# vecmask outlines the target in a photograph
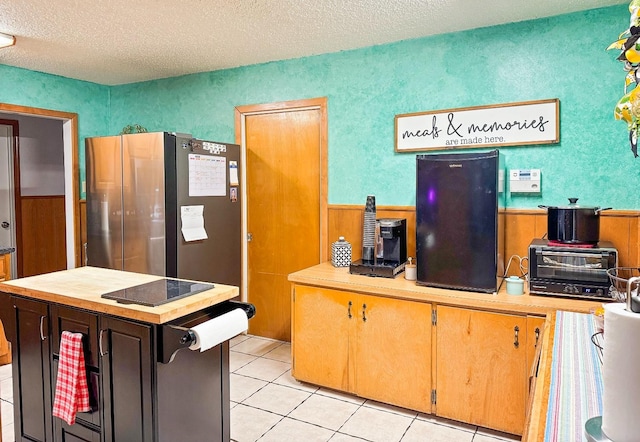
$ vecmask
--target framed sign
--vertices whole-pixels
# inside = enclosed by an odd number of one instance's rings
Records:
[[[431,111],[408,114],[395,115],[395,152],[471,148],[480,148],[494,146],[508,146],[559,143],[559,99],[554,99]]]

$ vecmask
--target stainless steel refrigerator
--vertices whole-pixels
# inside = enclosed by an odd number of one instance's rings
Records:
[[[86,139],[86,180],[87,233],[86,256],[88,265],[128,271],[240,286],[241,278],[241,228],[240,149],[238,145],[199,140],[187,135],[162,132],[90,138]]]
[[[491,293],[497,292],[501,284],[504,270],[504,218],[499,209],[504,207],[504,194],[500,185],[500,156],[498,150],[482,153],[434,154],[417,156],[416,224],[417,284],[421,285]]]

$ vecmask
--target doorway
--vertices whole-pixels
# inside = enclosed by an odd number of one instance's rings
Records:
[[[16,248],[16,224],[14,173],[14,138],[17,137],[17,122],[0,119],[0,247],[7,247]],[[10,270],[10,275],[17,275],[17,262],[15,258],[11,259]]]
[[[77,142],[78,138],[77,125],[77,114],[23,106],[0,103],[0,113],[5,114],[4,119],[13,116],[17,119],[24,116],[42,119],[46,121],[57,120],[62,124],[62,133],[64,173],[64,187],[62,199],[59,204],[62,215],[60,223],[64,232],[62,240],[55,244],[56,250],[63,252],[62,266],[66,268],[76,268],[76,263],[80,263],[80,204],[78,154]],[[16,240],[16,248],[20,247],[19,236]],[[20,204],[16,201],[16,211],[21,209]],[[18,272],[12,275],[21,277],[18,266]],[[46,208],[39,213],[48,213]],[[16,261],[13,255],[11,261]],[[30,216],[23,213],[23,217]]]
[[[291,340],[291,293],[288,274],[319,263],[326,259],[328,173],[326,98],[236,107],[236,142],[242,146],[245,184],[244,231],[246,239],[244,243],[243,297],[256,306],[257,315],[249,322],[249,333],[285,341]]]

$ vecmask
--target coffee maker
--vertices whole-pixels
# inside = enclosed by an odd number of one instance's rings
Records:
[[[353,262],[350,266],[350,273],[371,276],[387,277],[392,278],[404,270],[407,254],[406,227],[406,219],[398,218],[382,218],[376,220],[375,233],[375,252],[372,259],[363,259]]]

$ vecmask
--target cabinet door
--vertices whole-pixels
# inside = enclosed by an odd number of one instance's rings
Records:
[[[100,432],[98,431],[84,426],[79,423],[75,423],[74,425],[70,426],[60,419],[56,419],[56,441],[63,442],[100,442]]]
[[[355,381],[357,395],[399,406],[430,413],[431,409],[431,304],[387,298],[367,296],[360,296],[355,310],[357,325]]]
[[[526,355],[526,318],[513,315],[485,312],[452,307],[437,306],[436,345],[436,415],[514,434],[522,434],[525,415],[527,378]]]
[[[102,394],[104,410],[103,427],[106,442],[134,441],[139,442],[151,442],[153,437],[153,425],[152,406],[153,402],[152,383],[153,350],[151,344],[151,326],[140,324],[105,316],[100,318],[100,349],[102,356],[101,374]]]
[[[545,319],[544,317],[531,316],[527,316],[527,327],[526,356],[527,360],[526,365],[527,369],[527,373],[530,373],[535,356],[536,351],[538,346],[541,345],[541,337]]]
[[[14,392],[15,437],[17,441],[52,441],[52,395],[50,366],[51,362],[49,323],[49,314],[47,304],[41,302],[14,297],[12,299],[15,317],[15,335],[12,344],[13,357],[12,372],[14,385],[19,390]]]
[[[351,324],[355,322],[355,303],[356,295],[348,292],[298,285],[294,286],[292,351],[293,355],[292,374],[296,379],[343,391],[353,392],[350,380],[349,353],[349,345],[351,330]]]

